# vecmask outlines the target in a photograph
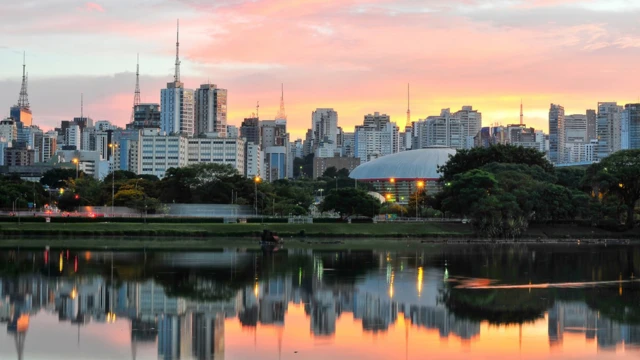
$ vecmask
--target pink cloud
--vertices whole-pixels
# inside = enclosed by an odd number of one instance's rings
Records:
[[[85,3],[85,8],[86,10],[91,12],[92,11],[104,12],[105,11],[103,7],[96,3],[89,2]]]

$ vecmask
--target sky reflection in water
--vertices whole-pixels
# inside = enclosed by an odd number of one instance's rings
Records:
[[[7,331],[0,335],[0,358],[43,359],[371,359],[513,359],[568,358],[583,359],[638,358],[640,354],[640,285],[635,277],[640,267],[640,247],[514,246],[414,246],[403,251],[294,249],[268,254],[250,250],[226,249],[213,252],[93,252],[56,249],[49,251],[0,250],[0,318]]]

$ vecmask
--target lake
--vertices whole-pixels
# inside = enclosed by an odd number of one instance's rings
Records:
[[[228,248],[211,251],[84,251],[61,249],[0,249],[0,327],[0,359],[424,359],[640,359],[640,278],[640,246],[528,245],[414,245],[333,250],[323,245],[313,248],[284,248],[272,253],[250,248]]]

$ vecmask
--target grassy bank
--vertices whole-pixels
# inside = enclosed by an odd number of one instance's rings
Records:
[[[203,238],[246,237],[257,236],[264,229],[275,231],[283,237],[313,237],[404,238],[408,237],[425,238],[452,237],[468,237],[473,235],[472,229],[469,225],[457,224],[424,223],[380,224],[222,224],[172,224],[96,223],[89,224],[77,223],[70,224],[58,223],[27,223],[19,225],[15,223],[1,223],[0,228],[0,234],[5,237],[22,236],[80,237],[129,236],[152,237],[198,237]]]

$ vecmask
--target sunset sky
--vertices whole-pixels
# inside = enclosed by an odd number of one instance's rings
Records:
[[[260,101],[260,118],[273,119],[279,105],[280,83],[284,83],[286,107],[292,138],[301,137],[310,125],[312,111],[318,107],[333,107],[339,113],[339,125],[349,131],[369,112],[388,113],[401,127],[405,125],[407,105],[406,86],[411,83],[413,121],[438,114],[441,108],[459,109],[462,105],[472,105],[483,113],[483,124],[518,122],[520,98],[524,103],[526,124],[546,130],[549,103],[564,104],[567,114],[583,112],[600,101],[636,102],[640,94],[638,64],[640,60],[640,0],[214,0],[106,0],[91,2],[71,0],[0,1],[0,109],[8,115],[9,107],[17,102],[20,88],[22,52],[26,50],[30,101],[36,123],[47,129],[80,114],[80,92],[85,94],[85,114],[96,120],[106,119],[122,126],[129,121],[135,82],[136,53],[140,53],[142,101],[159,103],[160,89],[172,79],[175,50],[175,24],[179,17],[181,26],[182,80],[189,89],[209,81],[229,90],[229,124],[237,125],[255,110],[256,101]]]

